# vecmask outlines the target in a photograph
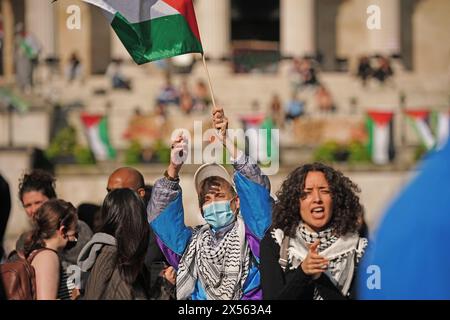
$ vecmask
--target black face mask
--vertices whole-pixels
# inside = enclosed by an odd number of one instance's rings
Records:
[[[68,241],[64,249],[65,251],[66,249],[66,251],[71,249],[75,247],[77,245],[77,241]]]
[[[69,250],[73,248],[77,245],[78,239],[78,232],[75,236],[75,240],[70,241],[70,239],[67,243],[64,249],[65,251]]]

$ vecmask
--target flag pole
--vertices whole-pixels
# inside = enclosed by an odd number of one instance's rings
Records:
[[[211,81],[209,72],[207,66],[205,58],[205,54],[203,52],[202,57],[202,59],[204,67],[205,68],[208,80],[209,87],[211,94],[212,101],[214,109],[214,110],[218,109],[215,101],[214,94]],[[211,144],[214,140],[214,136],[213,135],[210,139]],[[217,128],[216,130],[217,134],[220,134],[220,132]]]
[[[216,108],[217,110],[217,106],[216,104],[213,90],[210,76],[206,62],[205,58],[205,54],[203,52],[202,57],[202,59],[204,67],[206,71],[209,87],[211,94],[212,102],[215,110]]]

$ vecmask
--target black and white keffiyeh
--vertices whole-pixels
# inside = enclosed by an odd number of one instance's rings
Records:
[[[301,236],[304,241],[308,244],[312,244],[318,240],[320,241],[318,248],[319,253],[320,252],[326,249],[336,242],[338,238],[337,236],[333,234],[333,229],[329,228],[319,232],[312,232],[308,231],[308,230],[304,224],[300,224],[300,225],[297,231],[297,236]]]
[[[188,299],[194,290],[196,281],[199,280],[206,293],[208,300],[239,300],[242,296],[242,289],[248,274],[250,259],[250,254],[245,235],[245,226],[243,220],[239,216],[233,228],[217,243],[213,245],[213,235],[209,225],[205,225],[199,229],[195,230],[192,236],[191,241],[180,262],[177,274],[177,300],[183,300]]]
[[[356,233],[338,237],[334,233],[332,229],[326,229],[318,233],[309,231],[302,222],[297,229],[296,236],[289,240],[288,255],[288,263],[291,269],[296,269],[306,257],[309,250],[309,246],[317,240],[321,241],[318,248],[319,254],[329,260],[329,265],[327,270],[324,274],[328,277],[341,292],[344,296],[348,295],[355,270],[359,262],[363,255],[368,242],[366,238],[362,238]],[[272,236],[281,247],[284,236],[284,232],[280,229],[273,229]],[[318,300],[322,299],[316,289],[314,293],[314,299]]]

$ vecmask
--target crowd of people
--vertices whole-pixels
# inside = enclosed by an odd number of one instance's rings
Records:
[[[188,151],[187,137],[180,135],[172,143],[170,163],[162,178],[157,180],[150,192],[141,173],[133,168],[125,167],[114,170],[106,183],[106,195],[100,210],[94,207],[89,218],[69,202],[58,198],[55,189],[55,178],[47,172],[35,170],[22,176],[19,191],[19,198],[33,227],[19,238],[15,248],[1,266],[1,280],[8,299],[25,297],[12,289],[12,279],[9,272],[20,262],[30,264],[35,271],[35,289],[26,299],[101,299],[130,300],[153,299],[206,300],[314,299],[348,299],[354,297],[355,272],[367,244],[367,236],[363,231],[363,209],[358,196],[359,189],[351,180],[329,166],[317,163],[301,165],[289,175],[276,195],[270,193],[270,180],[261,170],[256,162],[239,150],[227,136],[228,120],[221,108],[215,108],[212,114],[212,123],[217,132],[217,137],[228,150],[233,161],[234,175],[230,175],[222,165],[215,163],[204,164],[195,172],[193,190],[197,192],[199,213],[207,223],[193,228],[185,226],[182,193],[179,174]]]
[[[206,84],[203,80],[199,80],[196,82],[193,90],[192,91],[186,79],[182,81],[179,89],[172,82],[170,74],[166,75],[165,83],[157,95],[156,100],[157,105],[165,109],[166,107],[173,106],[179,107],[184,114],[189,114],[192,112],[203,112],[207,110],[212,101],[209,91]]]
[[[314,59],[310,57],[305,57],[303,58],[294,58],[290,69],[289,76],[291,84],[291,99],[286,103],[285,110],[285,114],[286,120],[292,120],[306,114],[306,102],[299,97],[302,92],[307,91],[311,91],[314,97],[314,103],[319,113],[333,113],[337,111],[337,107],[330,91],[324,83],[320,79],[318,69],[319,63]]]
[[[291,92],[290,99],[286,102],[284,110],[286,120],[288,121],[300,117],[306,113],[306,101],[300,97],[311,94],[314,96],[313,102],[316,110],[320,113],[334,113],[338,111],[338,107],[329,88],[321,81],[319,70],[321,64],[311,57],[304,57],[302,58],[293,58],[289,73],[289,77],[291,85]],[[371,57],[367,56],[361,56],[358,62],[357,70],[355,74],[361,80],[362,86],[367,88],[369,81],[373,80],[383,85],[391,82],[394,75],[394,70],[388,57],[381,55],[375,55]]]
[[[231,175],[221,164],[205,163],[195,173],[192,188],[198,195],[198,213],[205,221],[204,225],[189,227],[185,225],[180,173],[188,150],[189,141],[182,134],[172,141],[169,166],[152,187],[145,183],[143,175],[132,167],[117,168],[106,181],[106,193],[102,205],[82,204],[77,208],[67,199],[57,198],[55,179],[49,172],[37,170],[25,173],[20,179],[18,197],[32,228],[18,237],[14,250],[6,253],[3,242],[11,207],[11,189],[0,174],[0,298],[20,300],[244,300],[333,300],[356,299],[360,290],[365,298],[372,294],[358,287],[357,278],[359,266],[368,248],[368,233],[357,185],[338,170],[321,163],[302,164],[289,174],[276,194],[271,194],[271,183],[255,161],[238,149],[227,136],[228,122],[223,109],[213,108],[212,121],[217,137],[230,154],[235,174]],[[273,95],[269,115],[276,128],[305,115],[305,101],[299,98],[299,93],[312,88],[320,112],[328,113],[338,110],[329,91],[319,79],[316,64],[312,58],[293,59],[291,74],[291,99],[284,104],[279,95]],[[198,80],[193,91],[186,80],[177,89],[169,75],[156,98],[156,115],[165,120],[167,107],[178,106],[183,113],[205,112],[212,102],[205,82]],[[371,77],[383,84],[394,75],[388,58],[378,55],[375,62],[368,57],[361,57],[357,74],[365,87]],[[132,83],[122,72],[121,59],[112,62],[107,71],[113,89],[132,90]],[[69,82],[82,78],[82,61],[73,52],[66,71]],[[35,59],[39,49],[31,52],[25,34],[17,51],[23,59]],[[32,68],[23,71],[21,86],[26,89],[32,86]],[[372,259],[379,260],[389,266],[378,249]],[[23,280],[29,284],[25,288],[17,285]],[[391,245],[381,241],[378,248]]]

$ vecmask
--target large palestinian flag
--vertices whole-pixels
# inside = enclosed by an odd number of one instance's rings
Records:
[[[136,63],[141,64],[156,60],[194,52],[203,53],[201,42],[193,5],[192,0],[83,0],[86,2],[99,7],[104,10],[105,14],[110,22],[112,27]]]

